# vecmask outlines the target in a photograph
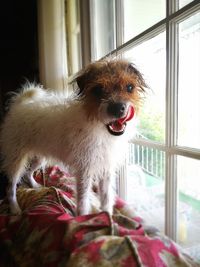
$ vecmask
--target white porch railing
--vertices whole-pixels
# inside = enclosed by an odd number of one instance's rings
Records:
[[[145,172],[158,178],[163,180],[165,175],[165,163],[164,152],[159,150],[155,148],[151,148],[144,146],[131,143],[129,144],[128,159],[128,164],[130,165],[135,164],[141,167]]]

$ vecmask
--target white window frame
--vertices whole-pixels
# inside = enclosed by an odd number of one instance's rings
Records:
[[[119,57],[125,51],[144,42],[164,31],[166,31],[166,130],[165,134],[166,138],[165,143],[161,144],[149,140],[139,139],[135,139],[133,143],[166,152],[165,153],[165,167],[166,165],[165,177],[165,234],[177,242],[177,213],[177,176],[176,169],[177,167],[176,156],[183,156],[194,159],[200,160],[200,150],[187,147],[178,146],[176,142],[177,130],[177,103],[178,93],[177,79],[178,75],[177,64],[177,48],[178,44],[177,33],[178,22],[179,23],[191,15],[200,10],[200,4],[199,0],[195,0],[178,10],[178,0],[166,0],[166,17],[162,20],[127,42],[123,44],[122,21],[123,23],[123,0],[115,0],[116,30],[116,40],[117,48],[104,56],[115,56]],[[119,186],[118,190],[120,197],[126,199],[126,167],[124,166],[119,173],[121,173],[119,181]],[[93,58],[88,58],[87,62],[95,60]],[[94,34],[92,26],[90,35]],[[92,0],[89,3],[89,9],[92,5]],[[92,16],[90,16],[90,23],[92,23]],[[91,47],[95,46],[91,43]],[[92,39],[91,37],[88,41]]]
[[[65,4],[64,0],[37,0],[38,14],[38,34],[39,56],[39,70],[40,80],[43,85],[47,88],[55,89],[60,90],[67,88],[67,77],[68,73],[67,68],[66,42],[65,17]]]

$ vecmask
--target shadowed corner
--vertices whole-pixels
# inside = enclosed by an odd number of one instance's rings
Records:
[[[6,196],[6,192],[8,184],[8,179],[6,175],[4,174],[6,173],[0,172],[0,203]]]

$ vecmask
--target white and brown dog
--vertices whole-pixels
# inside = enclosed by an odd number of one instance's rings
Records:
[[[90,213],[90,208],[89,193],[95,180],[99,186],[99,193],[102,210],[112,213],[113,205],[110,182],[114,170],[116,166],[116,155],[121,153],[121,148],[119,146],[125,138],[126,122],[132,119],[134,113],[137,113],[144,95],[146,85],[141,74],[132,64],[122,60],[103,60],[91,64],[78,74],[74,81],[78,86],[78,91],[76,97],[67,99],[51,92],[43,89],[39,86],[29,85],[14,97],[11,105],[1,129],[1,150],[3,162],[2,169],[9,178],[9,186],[8,195],[11,212],[18,215],[21,211],[16,199],[16,190],[17,184],[23,175],[27,175],[32,186],[37,188],[38,184],[34,181],[33,173],[40,165],[43,158],[53,158],[69,167],[71,171],[77,178],[77,212],[81,215]]]

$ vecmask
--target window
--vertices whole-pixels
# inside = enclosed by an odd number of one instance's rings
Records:
[[[197,178],[197,173],[200,174],[200,165],[199,160],[194,159],[180,156],[177,156],[177,168],[178,190],[178,209],[177,213],[178,217],[178,240],[180,244],[184,247],[190,247],[190,252],[192,254],[194,253],[191,248],[195,247],[199,249],[199,236],[200,210],[200,206],[199,185],[199,181]]]
[[[116,46],[115,41],[115,1],[113,0],[105,0],[101,1],[97,0],[93,0],[92,2],[91,0],[91,6],[93,14],[91,17],[91,25],[92,33],[92,54],[93,58],[98,59],[104,56],[114,49],[115,49]]]
[[[182,245],[192,255],[200,258],[200,154],[200,24],[200,1],[180,0],[155,0],[151,1],[127,0],[90,0],[90,30],[91,60],[96,60],[108,56],[127,58],[136,65],[143,74],[151,89],[139,118],[136,137],[130,142],[126,157],[126,164],[120,173],[124,174],[119,183],[121,187],[119,191],[122,197],[137,209],[139,214],[149,223],[156,226],[170,237]]]
[[[177,24],[179,34],[178,39],[178,49],[179,53],[178,64],[178,145],[183,146],[192,147],[200,149],[200,118],[199,120],[200,112],[200,48],[200,11]],[[192,104],[192,108],[189,108],[188,99]],[[193,66],[189,72],[188,70],[188,66]],[[190,94],[189,99],[188,98],[188,93]]]
[[[149,1],[147,0],[143,1],[139,0],[124,0],[124,15],[123,13],[124,21],[124,39],[123,41],[125,42],[129,40],[142,32],[159,21],[165,18],[165,11],[166,9],[165,4],[165,0],[153,0]]]
[[[152,89],[149,93],[148,98],[142,110],[140,115],[140,119],[138,127],[139,133],[143,138],[148,139],[159,142],[164,142],[165,138],[165,91],[166,69],[166,33],[167,32],[164,31],[142,43],[130,48],[126,50],[122,53],[123,57],[134,63],[140,70],[144,74],[146,82],[150,85]]]
[[[69,75],[75,74],[76,72],[80,70],[82,64],[81,59],[81,39],[80,34],[81,36],[80,21],[80,8],[79,1],[77,0],[68,0],[65,5],[66,11],[65,10],[66,14],[67,21],[66,21],[67,41],[67,51],[68,65],[68,69]]]

